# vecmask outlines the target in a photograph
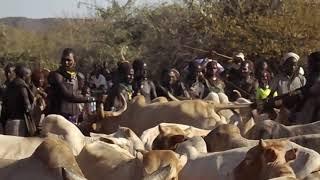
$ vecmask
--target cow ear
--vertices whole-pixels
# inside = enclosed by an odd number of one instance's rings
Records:
[[[270,149],[266,149],[268,150],[265,150],[263,154],[266,161],[266,163],[273,162],[277,159],[277,155],[274,150]]]
[[[267,146],[263,139],[260,139],[259,144],[259,145],[261,148],[265,148]]]
[[[126,137],[127,138],[131,136],[131,134],[130,129],[126,129],[125,128],[124,133]]]
[[[293,148],[293,149],[287,151],[285,155],[286,162],[288,162],[292,160],[295,160],[297,156],[297,148]]]
[[[170,144],[176,144],[184,142],[186,139],[187,138],[183,135],[173,135],[175,136],[171,136],[170,139]]]
[[[159,134],[164,134],[165,132],[164,128],[161,126],[161,124],[158,125]]]

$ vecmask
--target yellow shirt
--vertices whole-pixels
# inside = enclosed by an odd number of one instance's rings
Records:
[[[256,99],[261,100],[266,99],[269,95],[271,92],[271,90],[268,85],[267,88],[263,89],[265,88],[260,88],[259,86],[256,90]],[[277,96],[277,92],[275,92],[274,95],[274,97]]]

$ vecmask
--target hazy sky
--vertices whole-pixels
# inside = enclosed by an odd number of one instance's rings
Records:
[[[71,16],[83,16],[90,13],[90,9],[88,10],[87,6],[81,5],[79,9],[77,5],[80,0],[0,0],[0,17],[13,17],[20,16],[32,18],[60,17]],[[96,0],[97,5],[105,5],[107,1],[105,0]],[[94,0],[82,0],[82,2],[94,2]]]

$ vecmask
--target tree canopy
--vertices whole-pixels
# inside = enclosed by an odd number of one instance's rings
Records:
[[[37,63],[52,68],[57,66],[61,51],[64,47],[72,47],[77,51],[78,64],[81,69],[87,70],[93,62],[106,62],[113,68],[118,61],[126,60],[143,59],[151,66],[155,68],[154,74],[158,73],[159,67],[170,66],[183,67],[185,63],[199,56],[208,56],[212,50],[231,56],[236,52],[243,51],[249,59],[255,61],[262,58],[278,61],[285,52],[293,51],[303,57],[320,48],[320,17],[319,0],[184,0],[167,3],[152,7],[135,6],[134,0],[130,0],[122,6],[117,1],[113,0],[108,7],[96,9],[96,17],[85,19],[68,19],[46,32],[40,33],[28,32],[3,25],[0,28],[0,60],[2,64],[8,61],[25,61],[31,63]]]

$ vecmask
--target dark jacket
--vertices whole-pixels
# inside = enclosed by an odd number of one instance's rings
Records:
[[[3,120],[20,119],[25,119],[25,115],[26,113],[30,113],[33,107],[32,106],[34,99],[33,93],[32,92],[29,87],[24,80],[20,78],[17,78],[11,82],[8,86],[4,96],[3,103]]]
[[[61,68],[56,71],[50,72],[48,79],[49,86],[47,90],[48,98],[48,104],[46,114],[60,114],[62,113],[63,103],[71,103],[68,105],[72,106],[76,106],[75,102],[76,103],[85,103],[89,102],[88,98],[83,96],[78,95],[77,80],[72,77],[71,75]],[[66,84],[70,84],[70,86],[68,85]]]

